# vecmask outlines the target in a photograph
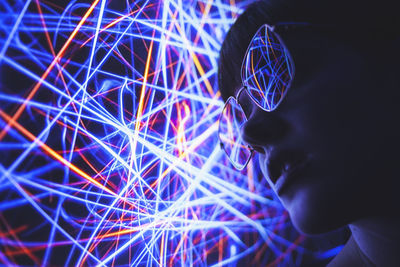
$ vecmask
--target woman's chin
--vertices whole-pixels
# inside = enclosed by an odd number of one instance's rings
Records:
[[[303,189],[303,190],[297,192],[291,196],[291,200],[285,197],[282,198],[282,202],[286,209],[287,209],[293,224],[297,230],[305,234],[313,235],[316,234],[320,234],[335,230],[348,224],[351,220],[349,213],[339,202],[331,201],[329,199],[317,192],[310,190]]]

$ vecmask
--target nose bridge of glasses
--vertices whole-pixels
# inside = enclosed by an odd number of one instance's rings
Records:
[[[239,105],[246,117],[246,119],[250,119],[256,112],[268,112],[258,104],[254,98],[250,95],[248,87],[244,86],[238,91],[236,98],[235,97],[236,101]]]

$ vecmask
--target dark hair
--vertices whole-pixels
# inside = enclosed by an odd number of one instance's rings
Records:
[[[226,100],[234,90],[241,83],[240,72],[241,64],[249,44],[256,31],[264,24],[272,25],[283,22],[303,22],[322,25],[336,25],[344,29],[355,28],[354,32],[361,30],[367,34],[374,32],[389,36],[399,36],[400,22],[400,16],[398,16],[396,6],[396,1],[390,0],[384,0],[378,3],[376,1],[360,0],[325,1],[319,0],[266,0],[253,3],[239,16],[228,32],[220,49],[218,69],[218,85],[223,99]]]
[[[218,74],[218,86],[224,100],[226,100],[229,96],[229,91],[233,90],[233,87],[240,83],[241,80],[240,75],[240,69],[242,61],[250,41],[257,29],[266,23],[271,24],[273,23],[269,9],[270,5],[265,2],[256,2],[249,6],[238,18],[227,33],[221,48],[219,57]],[[277,2],[281,5],[282,14],[285,9],[284,6],[286,1]],[[277,15],[277,11],[272,13]]]

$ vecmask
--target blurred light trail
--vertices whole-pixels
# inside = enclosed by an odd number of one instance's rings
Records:
[[[0,1],[0,261],[0,265],[87,266],[151,266],[268,265],[292,266],[313,254],[303,246],[305,238],[294,231],[282,206],[252,163],[241,173],[235,171],[221,151],[217,136],[217,120],[223,105],[218,92],[216,79],[218,52],[226,32],[237,16],[251,1],[218,0],[112,1],[45,1]],[[318,258],[331,257],[333,253],[318,253]]]

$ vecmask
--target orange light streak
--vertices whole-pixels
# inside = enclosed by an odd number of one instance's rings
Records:
[[[182,119],[179,118],[180,120],[177,132],[177,145],[179,152],[180,157],[183,153],[183,152],[185,149],[186,140],[185,135],[185,125],[187,121],[190,117],[190,109],[188,105],[185,102],[182,104],[184,108],[185,114],[184,118]],[[181,117],[180,111],[179,113],[179,117]]]
[[[43,13],[40,5],[39,0],[36,0],[36,3],[40,16],[47,42],[53,56],[56,57],[55,51],[51,41],[43,15]],[[69,93],[68,87],[63,74],[61,70],[65,67],[63,66],[68,65],[70,60],[68,60],[64,65],[60,67],[57,63],[58,74],[59,73],[57,76],[60,76],[63,83],[65,89],[68,95],[71,96],[70,91]],[[72,102],[72,106],[77,113],[77,110],[75,105],[76,104]],[[84,126],[82,122],[82,126],[86,129],[85,124]],[[1,137],[0,139],[1,141]]]
[[[144,75],[142,87],[141,86],[141,91],[138,109],[136,118],[135,131],[135,132],[139,131],[141,117],[143,112],[144,106],[145,89],[146,90],[148,76],[150,63],[153,46],[153,41],[151,41],[150,45],[146,62]]]
[[[17,122],[15,120],[13,127],[19,131],[29,139],[37,144],[46,152],[52,157],[60,162],[69,168],[74,172],[91,183],[95,185],[101,189],[116,197],[120,198],[121,197],[91,177],[86,173],[70,162],[65,159],[56,152],[51,148],[40,140],[36,138],[33,134]],[[0,116],[4,119],[9,122],[13,119],[9,115],[0,110]]]
[[[224,241],[224,238],[220,238],[218,244],[218,252],[219,256],[218,258],[218,262],[222,262],[223,258]],[[219,266],[222,266],[220,263]]]
[[[199,72],[201,76],[205,76],[205,72],[197,56],[193,51],[191,46],[188,43],[187,45],[187,49],[188,49],[191,56],[192,57],[196,67]],[[210,95],[214,95],[214,91],[211,84],[208,79],[204,77],[204,82],[208,91]],[[188,41],[186,36],[183,32],[179,24],[177,23],[174,24],[181,35],[183,39],[184,40]],[[169,12],[172,17],[171,11],[169,11]]]
[[[28,249],[19,239],[17,235],[17,230],[12,230],[12,229],[5,219],[1,213],[0,212],[0,217],[1,221],[3,224],[7,229],[8,234],[12,234],[11,235],[17,243],[20,249],[19,250],[21,253],[26,255],[34,262],[38,265],[40,261],[34,254],[32,254],[31,250]],[[7,249],[6,254],[9,257],[14,256],[14,253],[18,251],[12,251],[8,250]],[[25,226],[22,226],[23,229],[19,228],[19,229],[24,230],[28,227]]]
[[[142,83],[140,98],[137,112],[136,117],[135,127],[134,138],[132,148],[132,152],[134,156],[136,153],[136,149],[138,136],[141,124],[141,119],[144,107],[144,101],[146,90],[148,76],[153,46],[153,41],[151,41],[148,52],[143,79],[143,85]],[[154,37],[154,32],[153,35]]]
[[[160,252],[159,265],[162,266],[163,266],[164,250],[164,244],[165,236],[165,232],[162,233],[160,248]]]
[[[53,60],[38,82],[21,105],[17,110],[6,126],[0,133],[0,140],[2,140],[10,128],[13,127],[16,122],[21,115],[25,108],[27,103],[32,99],[40,87],[43,80],[45,80],[50,73],[53,68],[59,61],[62,57],[68,47],[82,26],[94,9],[100,0],[95,0],[78,24],[66,42],[57,55]]]
[[[255,192],[255,188],[253,171],[254,167],[253,169],[253,165],[250,161],[250,164],[247,165],[247,169],[248,183],[248,188],[250,192]]]
[[[171,257],[169,262],[169,266],[173,266],[173,261],[178,254],[180,247],[181,249],[182,244],[187,238],[187,232],[189,231],[185,231],[183,234],[183,235],[174,251],[172,257]],[[184,256],[185,258],[185,255]]]
[[[257,84],[258,91],[261,93],[263,98],[265,98],[264,90],[260,89],[262,88],[260,85],[256,75],[255,74],[255,69],[253,56],[254,56],[252,52],[251,55],[251,70],[253,74],[254,79]]]
[[[231,14],[232,18],[236,18],[237,17],[237,13],[234,13],[233,9],[231,9]],[[236,5],[235,0],[230,0],[230,6],[235,7]]]

